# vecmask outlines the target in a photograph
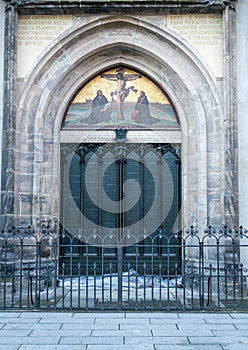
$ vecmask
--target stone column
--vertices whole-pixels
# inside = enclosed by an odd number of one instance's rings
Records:
[[[237,93],[238,113],[239,153],[238,155],[239,159],[239,220],[241,225],[248,229],[248,217],[247,213],[248,197],[248,183],[247,179],[248,175],[248,158],[247,154],[248,150],[248,87],[247,79],[248,75],[248,64],[247,60],[248,54],[248,28],[247,24],[248,12],[248,5],[247,0],[239,0],[237,6],[237,87],[238,85]],[[247,248],[241,249],[240,254],[241,260],[246,267],[248,267],[248,259]],[[246,245],[248,244],[247,239],[242,239],[240,243]]]
[[[17,27],[17,10],[11,5],[6,5],[5,24],[5,31],[4,70],[4,90],[3,115],[4,115],[2,127],[2,190],[1,199],[2,203],[1,208],[1,226],[8,228],[12,227],[13,223],[14,203],[14,153],[15,143],[14,139],[15,129],[16,103],[15,95],[16,89],[16,49]]]
[[[3,117],[3,92],[4,86],[3,81],[4,57],[3,52],[4,54],[4,31],[5,15],[4,10],[5,6],[3,1],[1,0],[0,1],[0,135],[2,135]],[[0,141],[0,186],[1,186],[2,166],[2,144]],[[0,195],[0,209],[1,207],[1,193]]]
[[[228,2],[224,10],[223,23],[224,45],[224,78],[223,82],[224,104],[223,126],[224,134],[224,223],[229,228],[237,228],[239,221],[238,194],[238,140],[237,97],[237,82],[236,59],[236,4]],[[233,295],[238,292],[239,285],[236,279],[239,273],[239,253],[238,240],[233,240],[227,236],[223,242],[223,254],[220,252],[220,259],[224,257],[224,264],[220,263],[220,268],[223,268],[227,276],[227,286],[228,294]]]
[[[230,227],[237,226],[239,221],[238,216],[238,151],[237,118],[236,85],[236,17],[234,5],[227,5],[224,12],[224,24],[223,28],[224,32],[224,79],[223,83],[224,87],[224,116],[223,120],[225,133],[225,146],[224,144],[225,159],[224,170],[225,168],[224,180],[225,184],[224,195],[224,224]]]

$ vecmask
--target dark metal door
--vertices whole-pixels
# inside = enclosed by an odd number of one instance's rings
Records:
[[[180,264],[180,245],[178,239],[169,238],[170,234],[178,231],[180,218],[180,159],[177,148],[169,144],[135,144],[118,143],[114,144],[82,144],[77,147],[67,145],[62,148],[62,184],[61,221],[62,237],[60,257],[60,267],[66,275],[97,275],[118,274],[118,309],[122,307],[122,274],[131,270],[141,275],[147,274],[174,275]]]

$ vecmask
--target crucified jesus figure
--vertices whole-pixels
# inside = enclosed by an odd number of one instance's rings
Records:
[[[131,81],[143,77],[139,74],[124,74],[124,69],[118,69],[117,73],[115,74],[102,74],[101,77],[111,81],[116,81],[117,83],[117,88],[115,92],[111,93],[112,98],[114,94],[117,95],[118,113],[118,120],[123,120],[124,118],[124,113],[123,115],[124,109],[124,102],[130,91],[131,90],[135,92],[137,92],[137,90],[132,86],[127,88],[126,85],[127,81]]]

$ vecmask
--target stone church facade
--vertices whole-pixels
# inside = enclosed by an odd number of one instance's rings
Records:
[[[46,5],[44,1],[33,3],[26,1],[17,3],[10,1],[2,4],[2,17],[5,21],[4,44],[4,57],[1,64],[3,77],[2,94],[2,192],[1,219],[3,227],[11,227],[14,223],[21,226],[38,224],[44,221],[58,222],[60,207],[60,144],[69,140],[93,142],[112,142],[113,132],[95,130],[95,132],[79,131],[62,131],[61,124],[72,97],[81,86],[95,75],[117,65],[131,67],[153,79],[169,96],[177,112],[180,123],[180,131],[162,129],[152,135],[146,130],[143,134],[143,141],[179,144],[181,149],[182,171],[182,207],[181,212],[182,228],[192,224],[199,227],[227,225],[231,227],[239,223],[237,91],[236,60],[236,1],[217,1],[207,2],[197,1],[192,2],[162,1],[160,5],[144,1],[133,6],[127,1],[119,5],[113,1],[109,7],[99,2],[90,3],[78,2],[69,5],[65,2]],[[130,141],[142,140],[140,133],[130,130],[128,136]]]
[[[245,0],[197,0],[133,1],[23,1],[1,1],[0,13],[1,21],[0,95],[1,145],[1,229],[8,230],[14,225],[21,228],[31,225],[36,231],[43,225],[49,225],[56,230],[64,221],[62,198],[65,194],[62,176],[63,155],[71,145],[102,144],[116,145],[116,127],[63,128],[63,122],[73,99],[81,88],[85,86],[96,77],[112,69],[130,69],[144,76],[166,94],[178,118],[180,127],[176,128],[163,126],[157,127],[132,128],[121,125],[127,132],[126,144],[136,144],[173,145],[181,162],[180,187],[180,206],[177,221],[177,229],[183,229],[193,225],[201,231],[209,225],[220,228],[226,225],[230,228],[248,224],[246,215],[247,195],[246,173],[247,165],[246,149],[248,124],[246,120],[247,100],[246,74],[248,70],[246,60],[248,31],[245,18],[248,14],[248,7]]]

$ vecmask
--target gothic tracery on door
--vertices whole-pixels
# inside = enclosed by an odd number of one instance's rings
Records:
[[[146,273],[158,273],[162,263],[162,272],[169,269],[172,275],[174,264],[180,264],[180,250],[175,243],[169,250],[166,236],[160,240],[157,234],[162,233],[168,236],[178,230],[180,217],[180,158],[178,154],[179,147],[174,147],[169,144],[131,144],[118,142],[114,144],[98,144],[62,145],[61,216],[61,227],[66,236],[61,247],[61,261],[71,269],[64,269],[73,274],[77,274],[77,267],[80,262],[82,274],[93,273],[93,264],[99,264],[98,274],[120,271],[126,272],[130,267],[142,274],[146,263]]]

